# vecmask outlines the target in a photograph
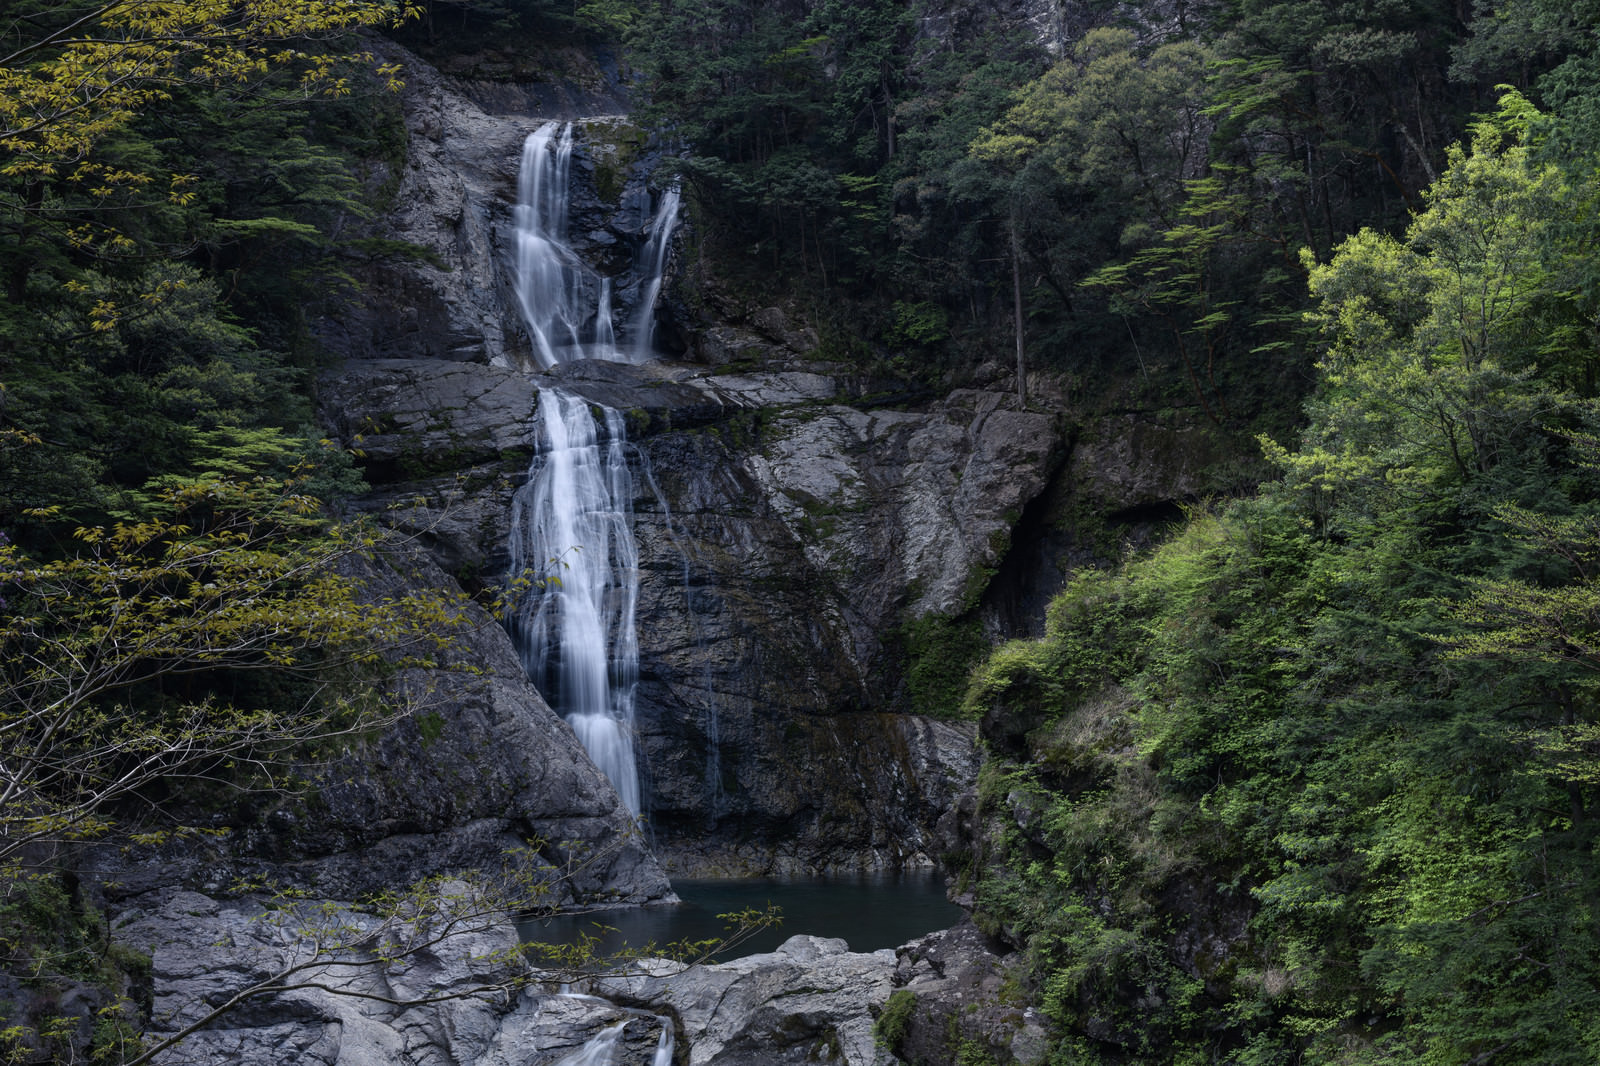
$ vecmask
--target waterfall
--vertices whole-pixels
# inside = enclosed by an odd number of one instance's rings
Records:
[[[656,1015],[656,1020],[660,1027],[660,1035],[657,1048],[652,1059],[652,1066],[672,1066],[675,1050],[675,1042],[671,1019],[663,1015]]]
[[[638,661],[635,615],[638,592],[638,556],[631,530],[632,479],[626,463],[623,418],[618,412],[602,408],[603,435],[585,400],[554,390],[541,390],[538,413],[538,443],[527,482],[514,496],[510,546],[513,578],[524,575],[544,582],[522,596],[510,622],[528,675],[573,728],[600,770],[611,780],[631,814],[641,813],[640,790],[633,740]]]
[[[654,317],[654,306],[661,288],[671,236],[676,222],[681,195],[676,186],[664,192],[660,205],[648,227],[649,237],[640,258],[642,275],[641,296],[632,333],[634,360],[641,362],[648,360],[652,352]]]
[[[616,1050],[628,1020],[626,1020],[608,1027],[595,1036],[579,1050],[559,1060],[554,1066],[611,1066],[615,1061]]]
[[[646,239],[634,267],[639,300],[628,330],[629,348],[618,348],[611,307],[613,279],[599,275],[579,258],[568,242],[571,159],[574,141],[574,124],[549,121],[541,126],[524,141],[514,217],[516,240],[516,295],[540,370],[574,358],[643,362],[651,359],[654,306],[662,287],[671,238],[675,229],[681,196],[677,186],[664,191],[654,213],[649,212],[650,193],[641,187],[631,190],[624,207],[646,221],[643,231]]]
[[[626,431],[621,414],[594,404],[604,432],[586,402],[555,389],[540,388],[536,450],[526,483],[514,498],[510,550],[512,579],[533,578],[537,585],[522,595],[509,623],[530,678],[575,731],[598,768],[608,776],[632,815],[641,814],[641,790],[634,745],[634,700],[639,672],[634,614],[638,595],[637,549],[631,531],[632,480],[625,460]],[[643,226],[645,241],[634,263],[640,297],[624,350],[618,346],[613,319],[613,280],[589,268],[567,243],[574,127],[571,123],[547,122],[527,137],[523,149],[515,210],[517,298],[541,370],[578,358],[643,362],[652,358],[651,331],[681,197],[676,187],[663,193],[652,215],[648,189],[633,186],[624,205]]]
[[[541,369],[548,369],[580,345],[579,330],[583,321],[583,292],[589,271],[566,244],[569,175],[573,138],[572,125],[548,122],[529,135],[524,144],[519,179],[519,199],[514,211],[516,238],[516,294]]]
[[[615,349],[616,345],[611,306],[612,294],[612,278],[603,278],[601,284],[598,304],[595,320],[595,346],[597,350]]]

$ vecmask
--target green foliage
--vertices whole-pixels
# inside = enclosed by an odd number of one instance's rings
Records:
[[[1205,148],[1205,126],[1202,117],[1208,51],[1187,40],[1163,45],[1144,58],[1135,53],[1135,35],[1127,30],[1105,28],[1092,30],[1075,45],[1074,54],[1025,87],[1004,119],[972,141],[971,150],[981,160],[1017,173],[1029,159],[1040,159],[1073,185],[1108,204],[1117,204],[1142,227],[1170,222],[1185,179],[1196,173]],[[1124,233],[1121,243],[1137,243],[1133,234]]]
[[[1197,517],[1166,546],[1112,574],[1079,575],[1052,606],[1046,638],[999,649],[971,690],[1001,766],[988,769],[981,801],[990,827],[976,885],[980,921],[1027,949],[1041,1003],[1061,1028],[1063,1062],[1584,1063],[1600,1052],[1593,1020],[1600,984],[1594,909],[1600,698],[1595,685],[1596,405],[1579,367],[1596,359],[1588,291],[1568,281],[1582,272],[1594,176],[1542,158],[1549,122],[1514,94],[1449,159],[1403,241],[1368,231],[1341,244],[1329,263],[1310,267],[1326,370],[1300,449],[1273,448],[1287,476],[1255,497]]]
[[[246,782],[251,774],[288,754],[309,758],[317,748],[340,747],[403,708],[375,703],[372,677],[406,665],[427,665],[460,623],[460,604],[444,594],[420,593],[392,601],[365,598],[361,584],[338,571],[377,547],[374,533],[331,526],[317,516],[318,502],[272,482],[208,480],[165,491],[166,516],[75,531],[77,549],[54,561],[30,558],[11,544],[0,545],[0,571],[9,610],[0,628],[0,754],[0,861],[8,869],[43,845],[98,837],[114,830],[120,813],[160,783],[196,776]],[[299,678],[309,687],[301,703],[275,698],[252,704],[251,675],[269,676],[275,690]]]
[[[397,105],[381,84],[346,70],[332,83],[298,80],[292,63],[263,68],[242,85],[220,86],[208,76],[152,84],[163,104],[158,114],[117,110],[105,127],[71,134],[84,156],[72,165],[13,167],[0,176],[0,274],[9,298],[0,304],[0,380],[7,390],[0,425],[30,446],[0,450],[0,525],[39,544],[54,532],[24,512],[31,508],[55,508],[72,521],[96,523],[146,507],[163,480],[212,472],[283,477],[310,445],[291,434],[310,421],[309,386],[318,357],[305,332],[311,315],[333,309],[350,284],[340,260],[348,253],[328,236],[368,214],[369,190],[359,178],[371,161],[395,162],[405,142]],[[313,15],[285,2],[275,47],[291,47],[283,30],[332,24],[379,7],[357,4],[345,13]],[[307,64],[330,75],[353,57],[330,40],[299,40]],[[189,42],[191,59],[225,46],[203,35]],[[331,498],[354,482],[332,475],[317,487]],[[159,18],[199,17],[199,6],[178,4]],[[14,58],[50,54],[19,38]],[[48,160],[48,144],[38,140],[29,158]],[[249,49],[250,27],[240,24],[236,44]],[[87,109],[122,106],[106,96]],[[46,20],[29,24],[45,35],[53,24]],[[43,66],[18,77],[42,77]],[[158,18],[143,9],[131,19]]]
[[[60,875],[6,869],[0,879],[0,967],[26,991],[22,1002],[0,1003],[8,1025],[0,1029],[0,1060],[10,1063],[74,1060],[85,1051],[93,1062],[122,1062],[140,1050],[135,1004],[126,999],[116,1000],[85,1017],[82,1013],[62,1012],[61,997],[76,986],[91,985],[120,989],[149,977],[150,957],[109,942],[106,922],[100,912],[86,906]]]
[[[941,717],[956,717],[962,714],[962,698],[972,671],[990,648],[977,618],[953,619],[942,615],[930,614],[901,626],[900,639],[906,657],[904,674],[911,710],[915,713]]]
[[[884,338],[887,343],[898,346],[933,346],[949,337],[947,316],[944,310],[936,305],[924,302],[914,304],[898,301],[892,306],[893,320],[889,328],[885,330]]]
[[[891,993],[874,1023],[873,1030],[875,1042],[881,1047],[893,1051],[907,1035],[912,1015],[916,1007],[916,994],[909,989],[901,988]]]

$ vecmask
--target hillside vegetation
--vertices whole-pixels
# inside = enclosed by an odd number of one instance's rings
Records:
[[[968,867],[981,923],[1027,950],[1036,999],[1063,1032],[1056,1062],[1589,1063],[1600,1057],[1600,997],[1596,809],[1600,796],[1600,587],[1600,422],[1594,401],[1593,156],[1573,153],[1574,129],[1510,92],[1456,149],[1403,236],[1363,231],[1338,244],[1326,265],[1306,257],[1322,359],[1308,427],[1294,448],[1263,442],[1283,475],[1251,498],[1197,510],[1169,544],[1112,572],[1082,572],[1051,607],[1047,637],[1000,648],[975,681],[968,698],[994,750],[982,801],[985,831]]]

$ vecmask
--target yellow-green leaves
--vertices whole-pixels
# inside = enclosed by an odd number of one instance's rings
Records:
[[[4,174],[54,174],[57,160],[80,161],[96,141],[167,98],[181,85],[247,85],[264,77],[273,67],[290,67],[298,71],[298,84],[308,93],[340,93],[348,89],[338,70],[343,58],[317,50],[313,41],[362,27],[389,24],[414,12],[411,5],[393,0],[341,0],[335,3],[289,0],[113,0],[74,16],[68,15],[0,59],[0,144],[10,155]],[[392,80],[393,68],[379,71]]]
[[[315,502],[278,482],[211,479],[170,487],[164,494],[164,516],[79,530],[70,554],[49,561],[30,558],[9,542],[0,546],[0,765],[0,863],[32,843],[102,834],[125,801],[160,779],[196,773],[216,775],[224,764],[263,770],[284,751],[351,738],[398,713],[373,680],[401,669],[429,666],[460,630],[462,600],[433,590],[380,597],[351,576],[370,534],[333,526],[318,516]],[[238,682],[251,674],[271,681],[253,688]]]
[[[1167,43],[1145,57],[1136,52],[1134,35],[1126,30],[1102,28],[1089,32],[1076,47],[1073,58],[1063,61],[1024,88],[1003,121],[983,131],[970,148],[976,158],[1015,171],[1032,158],[1042,159],[1065,178],[1101,189],[1114,189],[1144,202],[1160,218],[1168,221],[1184,180],[1198,176],[1207,125],[1202,113],[1207,51],[1193,42]]]
[[[1308,316],[1325,338],[1324,386],[1313,404],[1304,447],[1296,454],[1269,449],[1296,482],[1321,490],[1399,491],[1415,495],[1483,474],[1496,464],[1508,446],[1508,434],[1538,421],[1570,402],[1557,387],[1539,376],[1544,350],[1541,318],[1560,297],[1559,277],[1574,250],[1557,239],[1558,224],[1574,196],[1554,166],[1537,164],[1523,138],[1529,126],[1529,107],[1522,97],[1508,93],[1499,118],[1478,124],[1471,147],[1453,146],[1448,165],[1402,241],[1367,229],[1341,243],[1329,264],[1306,263],[1315,306]]]

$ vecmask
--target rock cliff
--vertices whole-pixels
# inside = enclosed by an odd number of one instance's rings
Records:
[[[480,608],[470,604],[455,646],[433,669],[405,671],[391,683],[389,703],[408,712],[332,761],[301,768],[301,784],[239,800],[210,816],[218,835],[107,849],[94,857],[93,868],[109,899],[118,900],[175,884],[219,893],[242,881],[261,881],[344,900],[401,888],[421,879],[459,871],[541,867],[572,872],[553,887],[552,903],[591,906],[674,899],[666,877],[610,783],[591,765],[574,734],[527,682],[505,631]],[[424,555],[409,553],[360,564],[355,575],[373,598],[393,597],[411,582],[443,586],[451,580]]]
[[[816,335],[796,312],[712,300],[698,321],[669,328],[684,358],[639,366],[579,361],[531,374],[510,284],[510,215],[520,143],[542,115],[490,115],[436,74],[414,64],[406,105],[414,142],[388,236],[425,247],[436,264],[379,270],[365,311],[323,335],[349,358],[322,382],[324,421],[360,452],[374,491],[360,506],[387,513],[398,500],[423,500],[392,520],[421,534],[442,567],[472,592],[504,580],[511,496],[526,476],[539,391],[556,387],[627,414],[640,561],[638,737],[653,844],[674,869],[690,872],[790,872],[927,863],[947,847],[932,828],[974,776],[977,760],[970,726],[920,718],[926,695],[906,678],[926,666],[959,674],[964,652],[950,641],[1023,632],[1066,557],[1093,555],[1115,531],[1073,532],[1076,516],[1109,514],[1132,528],[1176,514],[1175,502],[1204,492],[1205,430],[1139,411],[1069,419],[1065,402],[1022,411],[1002,373],[937,397],[819,360]],[[615,268],[642,235],[638,193],[653,160],[643,137],[613,117],[578,123],[570,223],[574,250],[599,268]],[[917,629],[929,620],[966,627]]]

